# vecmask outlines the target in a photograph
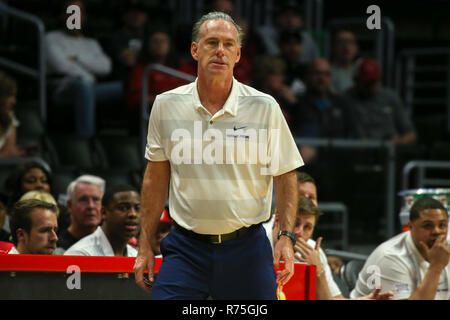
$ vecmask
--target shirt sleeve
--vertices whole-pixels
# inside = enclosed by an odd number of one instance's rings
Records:
[[[381,285],[382,292],[392,291],[394,294],[393,300],[401,300],[408,299],[415,290],[414,276],[408,267],[405,262],[394,256],[384,256],[374,263],[366,263],[358,278],[357,284],[354,289],[350,294],[351,298],[361,297],[370,294],[375,289],[378,284]]]
[[[269,173],[273,176],[278,176],[304,165],[304,163],[299,151],[279,105],[275,103],[271,116],[268,137],[269,135],[268,152],[270,160],[269,163]]]
[[[411,119],[411,115],[408,109],[404,105],[399,96],[394,92],[390,92],[391,98],[394,108],[394,116],[395,124],[399,134],[404,134],[412,132],[415,132],[414,126]]]
[[[86,43],[86,49],[85,53],[78,56],[78,62],[87,70],[91,72],[96,75],[104,76],[110,73],[112,67],[111,60],[103,51],[99,43],[94,39],[89,39]]]
[[[161,106],[159,102],[158,95],[154,102],[153,106],[151,110],[148,129],[147,141],[145,153],[145,158],[150,161],[165,161],[169,159],[165,156],[163,141],[161,133],[161,110],[160,112]]]
[[[321,263],[324,269],[326,279],[329,291],[332,297],[334,297],[338,296],[342,294],[338,286],[334,280],[333,277],[331,269],[328,263],[327,258],[325,254],[321,248],[319,250]]]
[[[69,58],[69,54],[65,51],[61,43],[54,34],[48,34],[45,39],[46,44],[45,48],[46,48],[47,61],[52,71],[58,74],[71,76],[78,77],[91,81],[95,81],[95,77],[87,70],[74,61]]]

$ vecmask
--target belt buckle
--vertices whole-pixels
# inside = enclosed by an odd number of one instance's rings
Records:
[[[221,234],[219,234],[218,237],[218,241],[214,241],[213,244],[221,244],[222,243]]]

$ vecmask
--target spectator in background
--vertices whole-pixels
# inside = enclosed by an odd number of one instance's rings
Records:
[[[371,289],[375,272],[378,276],[378,281],[384,289],[393,291],[395,300],[450,300],[450,246],[446,239],[448,231],[448,212],[441,202],[430,197],[425,197],[416,201],[410,209],[409,223],[410,231],[404,232],[384,242],[371,253],[359,275],[355,288],[351,293],[351,297],[359,297],[368,293]]]
[[[108,75],[111,71],[111,59],[104,53],[97,39],[85,37],[83,33],[84,24],[86,19],[85,8],[83,1],[70,1],[64,0],[61,5],[59,16],[61,26],[59,30],[48,32],[45,38],[45,44],[48,69],[48,74],[56,79],[48,81],[54,87],[52,99],[55,104],[74,104],[75,114],[75,125],[76,133],[85,136],[93,136],[96,132],[96,108],[99,103],[116,103],[123,98],[123,87],[121,82],[99,82],[100,78]],[[81,29],[69,30],[65,23],[69,16],[66,12],[66,8],[71,5],[77,5],[81,11]]]
[[[300,56],[301,58],[303,48],[302,39],[302,35],[297,32],[289,31],[285,31],[280,34],[280,41],[281,57],[286,64],[286,72],[285,83],[290,87],[294,94],[299,95],[304,93],[305,89],[304,79],[305,73],[305,64],[300,61]]]
[[[55,251],[58,238],[57,233],[58,226],[57,221],[57,210],[56,206],[50,203],[35,199],[30,199],[17,202],[12,210],[11,215],[10,226],[13,242],[16,247],[11,249],[8,254],[51,254]]]
[[[339,30],[334,33],[332,41],[332,47],[331,70],[332,82],[331,87],[334,93],[339,94],[343,93],[348,89],[353,86],[353,79],[355,68],[355,59],[359,50],[355,34],[351,31],[347,30]]]
[[[347,131],[348,121],[348,117],[345,106],[339,96],[334,95],[330,90],[331,78],[331,70],[328,61],[324,58],[315,58],[308,64],[306,76],[306,93],[299,98],[298,108],[295,112],[295,123],[294,134],[301,137],[318,138],[341,138],[348,137],[349,133]]]
[[[8,207],[11,208],[26,192],[36,190],[51,193],[52,191],[52,177],[49,169],[39,162],[31,161],[18,165],[5,181],[5,188],[8,198]]]
[[[9,231],[9,224],[6,229],[5,226],[8,215],[5,203],[4,195],[1,195],[0,206],[0,242],[6,242],[10,241],[10,237],[11,235]]]
[[[102,211],[103,221],[102,225],[97,227],[96,231],[78,241],[67,250],[63,255],[107,256],[122,256],[135,257],[137,254],[137,250],[127,243],[130,239],[138,234],[140,226],[140,195],[134,187],[127,185],[117,185],[112,187],[107,188],[102,200]]]
[[[294,93],[289,86],[285,84],[286,63],[280,58],[267,56],[258,56],[254,63],[253,85],[256,89],[273,96],[280,106],[286,120],[290,128],[291,128],[295,125],[293,117],[293,113],[297,107],[298,101]]]
[[[259,27],[256,31],[256,33],[259,37],[262,49],[264,53],[273,56],[279,56],[281,52],[279,45],[279,40],[280,36],[284,31],[295,32],[301,35],[303,47],[301,56],[299,58],[299,62],[306,63],[319,56],[319,50],[314,40],[304,29],[304,23],[300,7],[299,6],[296,1],[284,1],[279,6],[279,10],[274,11],[273,25],[266,25]]]
[[[105,50],[112,59],[113,63],[111,78],[116,80],[120,80],[124,83],[127,83],[131,72],[133,68],[136,64],[139,53],[143,45],[143,39],[146,25],[148,18],[147,8],[140,2],[135,2],[127,1],[126,5],[122,6],[120,9],[120,13],[122,28],[111,35],[106,45]]]
[[[71,217],[71,223],[67,229],[60,230],[58,244],[58,246],[66,250],[82,238],[95,232],[100,224],[102,219],[101,212],[101,203],[105,188],[105,181],[100,177],[89,175],[82,175],[70,183],[67,190],[67,210]]]
[[[387,88],[382,87],[380,83],[381,73],[379,66],[375,60],[368,58],[363,58],[358,61],[355,71],[354,78],[354,86],[347,90],[343,96],[343,102],[349,109],[352,119],[349,127],[353,131],[351,135],[359,139],[373,139],[390,140],[397,144],[410,144],[415,142],[417,138],[415,131],[409,112],[404,107],[398,94]]]
[[[0,71],[0,158],[8,158],[21,157],[26,155],[25,150],[18,146],[16,141],[17,133],[17,128],[20,124],[15,116],[13,109],[16,103],[17,87],[16,81],[8,75]]]
[[[145,37],[144,44],[139,57],[138,62],[133,69],[130,78],[127,90],[127,105],[132,110],[137,111],[141,103],[142,95],[142,80],[144,71],[149,64],[158,64],[175,69],[179,69],[179,63],[174,50],[169,33],[165,27],[161,26],[157,26],[152,28]],[[148,88],[147,95],[149,103],[151,106],[157,94],[177,87],[186,83],[186,81],[176,78],[156,70],[152,70],[148,76]]]
[[[151,245],[156,257],[162,257],[161,253],[160,244],[163,238],[167,236],[173,227],[173,222],[169,215],[169,213],[167,207],[166,207],[163,212],[160,218],[160,220],[155,236],[152,241]]]

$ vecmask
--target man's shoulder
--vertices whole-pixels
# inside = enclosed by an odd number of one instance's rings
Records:
[[[252,87],[239,82],[236,83],[239,85],[239,89],[237,95],[242,98],[250,98],[253,100],[264,103],[269,104],[277,104],[276,100],[270,95],[260,91]]]
[[[82,238],[75,243],[69,248],[67,250],[64,254],[67,255],[75,254],[79,255],[81,254],[85,255],[89,255],[93,248],[99,247],[98,246],[99,242],[95,233],[94,233]]]
[[[402,259],[403,255],[408,255],[406,245],[406,241],[407,233],[401,233],[384,242],[377,247],[369,256],[368,260],[395,260]]]
[[[181,96],[192,95],[195,83],[196,82],[193,82],[186,84],[170,90],[163,92],[157,95],[157,99],[160,101],[164,101],[172,99],[177,96]]]

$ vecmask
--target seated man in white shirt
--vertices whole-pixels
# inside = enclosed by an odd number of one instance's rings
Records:
[[[58,208],[53,204],[35,199],[17,201],[12,210],[9,223],[14,246],[7,254],[41,254],[52,255],[56,248],[58,223],[57,222],[57,216]]]
[[[126,185],[119,185],[108,188],[102,200],[102,210],[103,224],[99,226],[95,232],[83,238],[77,242],[66,251],[63,255],[107,256],[116,256],[135,257],[137,254],[137,250],[127,243],[130,239],[138,234],[140,225],[140,195],[134,187]]]
[[[319,237],[316,242],[311,239],[318,217],[323,214],[318,207],[314,204],[312,200],[300,194],[299,199],[294,233],[297,237],[297,241],[294,249],[296,262],[301,262],[316,265],[317,269],[316,296],[316,300],[342,300],[346,299],[342,294],[339,288],[333,279],[330,267],[327,262],[327,258],[320,246],[323,237]],[[374,288],[374,292],[369,292],[366,296],[361,299],[366,300],[370,300],[374,299],[381,300],[388,300],[393,295],[390,292],[380,293],[380,288]],[[275,214],[275,219],[271,235],[267,234],[274,246],[278,240],[278,236],[279,229],[277,216]]]
[[[48,73],[51,77],[48,82],[54,89],[52,93],[52,101],[57,105],[66,105],[73,104],[75,113],[75,129],[77,134],[88,136],[96,135],[96,111],[98,102],[109,106],[123,98],[123,87],[121,81],[98,81],[109,75],[112,69],[111,59],[104,52],[99,42],[95,38],[87,37],[83,34],[86,20],[85,6],[83,0],[63,0],[60,4],[58,15],[60,25],[60,29],[49,31],[45,37],[45,45]],[[65,12],[69,6],[80,9],[80,28],[69,29],[67,23],[73,20],[72,14]]]
[[[395,300],[402,300],[406,299],[413,300],[450,300],[450,267],[449,263],[450,255],[450,246],[446,240],[448,229],[448,212],[441,202],[430,197],[425,197],[416,201],[411,208],[410,213],[409,231],[400,234],[383,243],[374,250],[367,260],[359,275],[355,288],[351,293],[351,297],[359,297],[366,294],[376,285],[380,284],[385,289],[393,291]]]

